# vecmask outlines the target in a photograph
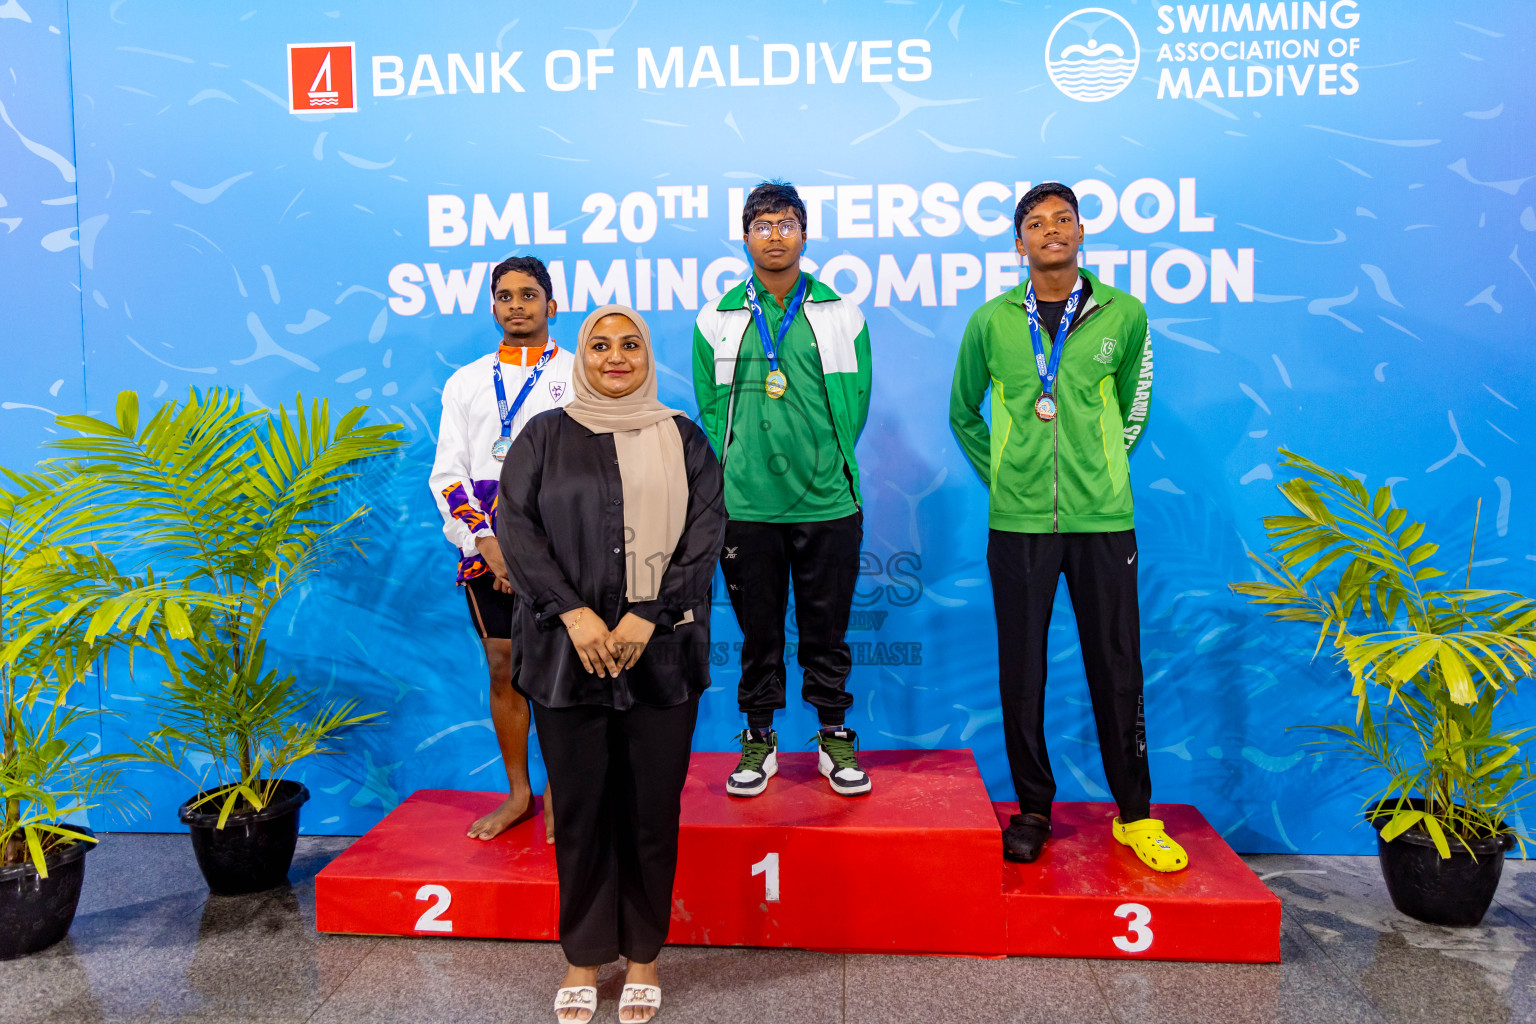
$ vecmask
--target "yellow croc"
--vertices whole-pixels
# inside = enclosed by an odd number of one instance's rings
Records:
[[[1125,825],[1116,817],[1113,822],[1112,831],[1114,838],[1123,845],[1129,846],[1144,864],[1156,871],[1168,873],[1182,870],[1188,866],[1188,857],[1184,849],[1164,832],[1164,823],[1157,819],[1147,818]]]

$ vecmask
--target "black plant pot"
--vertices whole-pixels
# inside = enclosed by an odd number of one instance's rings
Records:
[[[309,791],[300,782],[284,781],[277,785],[272,802],[258,812],[230,815],[222,829],[216,828],[219,816],[216,804],[205,805],[208,809],[190,809],[196,798],[179,807],[179,820],[189,825],[193,848],[200,868],[212,892],[222,895],[237,895],[267,890],[285,884],[295,850],[299,827],[300,808],[309,798]]]
[[[1480,923],[1492,901],[1501,877],[1506,851],[1514,846],[1514,837],[1507,833],[1496,838],[1470,841],[1475,857],[1453,839],[1450,858],[1441,858],[1429,834],[1416,825],[1390,841],[1383,840],[1380,831],[1391,818],[1385,817],[1371,823],[1378,833],[1378,854],[1387,888],[1395,907],[1406,915],[1428,923],[1452,926],[1474,926]],[[1423,810],[1423,800],[1407,801],[1413,809]]]
[[[40,878],[31,862],[0,868],[0,960],[8,960],[42,950],[60,941],[67,933],[75,916],[83,880],[86,854],[93,843],[76,841],[45,856],[48,878]],[[70,824],[71,829],[87,835],[95,835],[87,827]]]

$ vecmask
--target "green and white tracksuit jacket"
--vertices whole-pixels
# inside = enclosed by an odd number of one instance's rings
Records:
[[[784,345],[807,345],[792,354],[808,368],[819,367],[826,394],[825,408],[807,410],[812,420],[831,424],[830,437],[820,427],[800,433],[797,445],[807,447],[834,441],[848,472],[841,486],[851,485],[853,500],[861,505],[859,468],[854,448],[868,417],[871,382],[871,351],[867,326],[859,307],[807,273],[807,292],[800,312],[810,332],[808,346],[797,322]],[[766,368],[743,282],[708,304],[697,315],[693,349],[693,379],[703,427],[727,471],[727,491],[730,495],[731,453],[727,449],[734,419],[740,417],[744,389],[757,388],[759,398],[763,381],[741,379]],[[804,465],[814,465],[826,455],[810,450],[784,453]],[[772,321],[778,319],[781,307],[759,286],[759,293]],[[730,508],[732,518],[758,519],[751,509]],[[792,398],[803,400],[807,394],[802,383]],[[756,369],[738,374],[738,366],[752,365]]]

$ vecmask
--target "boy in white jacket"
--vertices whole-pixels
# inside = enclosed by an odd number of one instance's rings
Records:
[[[457,583],[464,587],[470,618],[484,646],[490,677],[490,709],[509,784],[509,797],[495,810],[470,824],[469,836],[487,841],[532,816],[535,810],[527,768],[527,750],[530,715],[526,700],[513,688],[511,625],[512,589],[494,531],[497,495],[502,465],[514,437],[532,417],[570,402],[574,355],[551,341],[547,322],[557,312],[547,268],[535,257],[516,257],[499,263],[491,274],[493,314],[502,334],[498,348],[453,372],[443,389],[441,421],[430,486],[443,520],[445,537],[458,548]],[[546,789],[546,838],[552,841],[553,828]]]

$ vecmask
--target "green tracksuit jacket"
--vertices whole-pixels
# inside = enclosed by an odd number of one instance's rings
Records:
[[[1063,352],[1056,384],[1058,415],[1051,423],[1039,420],[1033,409],[1041,390],[1024,304],[1028,281],[985,303],[970,317],[961,342],[952,385],[949,420],[963,450],[990,490],[989,524],[992,529],[1026,533],[1121,531],[1134,528],[1128,456],[1144,432],[1150,405],[1153,365],[1147,312],[1140,301],[1084,272],[1093,293],[1074,319]],[[990,387],[992,391],[990,428],[980,409]],[[1046,338],[1047,357],[1053,341]]]
[[[871,349],[867,326],[859,307],[808,274],[809,290],[801,309],[811,329],[822,366],[830,418],[838,449],[845,460],[855,501],[862,503],[855,447],[868,417],[871,385]],[[760,382],[737,381],[736,370],[743,344],[761,344],[745,296],[745,281],[704,306],[697,315],[693,346],[693,379],[703,427],[724,466],[728,464],[727,444],[735,411],[734,392],[739,386],[761,386]],[[799,457],[814,460],[815,452],[803,452]],[[741,517],[739,510],[731,510],[733,518]]]

